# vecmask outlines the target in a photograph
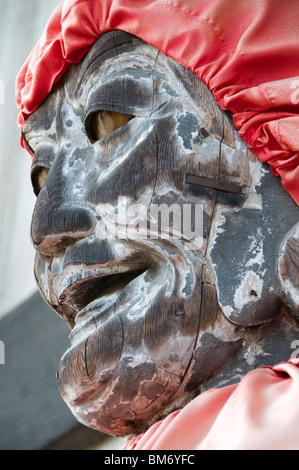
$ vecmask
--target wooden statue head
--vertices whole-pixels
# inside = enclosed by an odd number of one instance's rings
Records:
[[[258,365],[257,354],[248,359],[251,346],[266,339],[269,345],[274,330],[286,332],[284,344],[266,354],[288,360],[292,332],[296,332],[298,316],[298,208],[279,182],[246,146],[235,131],[230,116],[218,108],[212,95],[196,76],[153,47],[126,33],[114,31],[103,35],[79,64],[73,65],[24,125],[24,136],[33,153],[32,180],[37,199],[33,215],[31,235],[36,251],[35,276],[43,297],[70,326],[70,347],[61,360],[58,377],[61,395],[79,421],[90,427],[118,436],[135,433],[189,401],[214,378],[221,384],[221,373],[235,363],[240,375],[247,365]]]

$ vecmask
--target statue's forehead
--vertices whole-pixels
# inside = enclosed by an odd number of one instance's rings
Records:
[[[74,108],[84,106],[88,93],[96,84],[103,83],[130,75],[143,80],[144,85],[146,80],[155,71],[159,74],[158,69],[161,73],[161,59],[159,65],[157,65],[157,57],[160,51],[136,37],[120,31],[113,31],[102,36],[93,46],[84,58],[77,64],[72,64],[68,71],[43,102],[28,119],[23,128],[23,133],[26,141],[26,136],[30,134],[30,139],[35,138],[39,139],[41,134],[53,127],[62,107],[71,104]],[[169,59],[165,57],[166,62]]]
[[[142,72],[145,78],[148,74],[161,69],[161,63],[157,65],[157,57],[159,54],[159,50],[135,37],[121,32],[115,31],[113,35],[108,33],[99,39],[94,45],[90,51],[80,63],[71,67],[65,78],[65,85],[68,94],[78,97],[86,84],[89,87],[93,85],[100,80],[104,82],[118,75],[131,73],[142,78]]]

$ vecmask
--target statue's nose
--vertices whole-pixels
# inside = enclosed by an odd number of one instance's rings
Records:
[[[45,256],[56,256],[64,252],[67,247],[74,242],[91,234],[95,226],[95,221],[93,213],[87,208],[71,205],[66,205],[49,210],[49,205],[43,197],[37,203],[33,215],[31,227],[31,238],[36,250]]]
[[[68,246],[78,240],[90,235],[94,231],[96,221],[94,213],[82,201],[78,202],[72,195],[71,185],[69,179],[64,175],[60,168],[52,168],[48,175],[45,183],[38,196],[33,214],[31,228],[31,238],[36,250],[45,256],[57,256],[63,253]]]

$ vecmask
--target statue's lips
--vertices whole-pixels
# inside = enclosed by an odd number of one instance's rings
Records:
[[[167,302],[174,288],[176,278],[170,264],[151,264],[147,269],[143,267],[115,275],[97,276],[82,279],[82,283],[74,282],[61,292],[66,297],[72,291],[76,293],[93,285],[94,292],[99,288],[102,295],[90,302],[77,313],[70,336],[71,345],[61,359],[58,371],[58,384],[61,395],[79,421],[101,431],[114,434],[131,432],[135,416],[145,415],[145,420],[155,414],[167,404],[179,385],[182,375],[172,371],[172,361],[170,365],[170,371],[155,363],[156,354],[151,351],[151,339],[143,334],[152,332],[154,343],[161,330],[160,318],[164,332],[165,325],[159,307],[163,301]],[[158,387],[157,396],[145,396],[135,410],[135,400],[128,400],[129,393],[137,394],[148,386]],[[183,353],[184,357],[193,353],[188,338]],[[174,352],[173,336],[170,332],[171,342],[167,356]],[[168,345],[168,326],[165,340]],[[152,313],[156,306],[158,314]]]
[[[79,311],[74,318],[74,326],[70,334],[70,347],[63,356],[59,365],[58,378],[59,389],[63,398],[76,416],[86,412],[90,414],[92,408],[99,419],[105,413],[104,422],[111,419],[104,410],[106,401],[111,399],[114,403],[114,396],[119,399],[118,395],[114,389],[119,377],[130,372],[135,367],[131,364],[132,346],[136,341],[137,354],[145,355],[144,359],[149,369],[146,376],[150,380],[156,369],[147,349],[143,352],[144,334],[144,317],[150,312],[154,299],[157,303],[169,285],[171,271],[169,265],[152,265],[147,268],[143,265],[137,269],[115,274],[95,274],[72,283],[62,291],[60,297],[67,302],[73,301],[81,291],[90,289],[94,294],[86,294],[85,301],[90,302]],[[117,403],[112,407],[119,409]],[[98,293],[98,298],[91,300]],[[133,327],[135,323],[135,334]]]
[[[86,318],[90,317],[97,308],[102,308],[107,298],[111,299],[121,292],[129,283],[146,271],[147,268],[141,264],[132,268],[120,266],[116,266],[113,264],[109,269],[109,265],[102,268],[93,269],[86,267],[82,270],[82,266],[72,269],[72,274],[65,279],[58,294],[59,311],[73,329],[75,324],[82,323]]]

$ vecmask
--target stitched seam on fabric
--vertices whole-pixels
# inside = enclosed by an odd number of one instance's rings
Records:
[[[258,88],[261,90],[268,101],[270,105],[271,108],[274,108],[275,106],[272,102],[271,97],[269,96],[267,91],[263,88],[262,84],[260,84],[259,83]]]
[[[284,143],[280,133],[279,126],[279,121],[278,119],[275,123],[275,125],[277,136],[279,140],[279,143],[284,150],[290,150],[286,144]],[[280,112],[279,113],[280,115]]]
[[[184,9],[183,9],[177,4],[176,4],[165,1],[166,2],[160,3],[160,4],[169,8],[180,12],[186,16],[191,17],[202,23],[204,23],[212,30],[214,34],[217,38],[224,46],[227,52],[231,53],[235,53],[239,55],[241,54],[236,51],[236,48],[232,49],[228,47],[226,41],[220,36],[219,35],[215,29],[213,23],[206,18],[201,18],[195,13],[191,11]]]
[[[171,10],[179,12],[185,16],[187,18],[195,19],[198,23],[200,23],[204,24],[209,27],[209,28],[213,33],[216,39],[222,44],[223,44],[227,52],[231,53],[236,51],[230,51],[229,49],[223,40],[217,33],[213,27],[207,20],[206,18],[200,18],[194,13],[187,11],[184,10],[180,8],[176,5],[170,4],[167,2],[163,3],[160,5]],[[179,63],[186,68],[190,69],[193,73],[194,67],[195,66],[189,66],[190,62],[186,63],[179,61],[177,58],[173,57],[174,61],[175,60]],[[108,27],[108,29],[111,29],[110,23],[110,19],[108,16],[106,23],[106,27]],[[150,44],[156,47],[155,44],[152,44],[148,42],[148,44]],[[247,83],[247,80],[245,76],[246,81]],[[146,10],[148,7],[144,9]],[[166,52],[164,52],[167,56]]]
[[[282,119],[282,114],[280,110],[274,105],[271,98],[268,93],[262,86],[263,85],[258,85],[259,89],[261,89],[264,95],[267,99],[270,104],[270,107],[275,108],[277,111],[278,115],[278,119],[276,119],[275,124],[275,129],[277,134],[278,142],[284,150],[291,150],[283,143],[283,139],[281,137],[279,129],[279,120]]]
[[[75,2],[71,4],[69,8],[66,12],[65,15],[61,18],[61,22],[62,22],[66,19],[67,19],[70,14],[72,10],[77,4],[81,4],[88,3],[91,1],[89,0],[75,0]],[[107,16],[109,19],[109,16],[111,8],[111,3],[110,1],[109,11]],[[108,7],[107,10],[108,12]]]
[[[220,42],[223,44],[227,52],[233,53],[237,52],[234,50],[230,50],[224,40],[220,37],[212,23],[206,18],[205,17],[201,18],[200,18],[194,13],[187,10],[182,9],[177,6],[170,4],[168,2],[162,4],[165,5],[169,8],[180,11],[183,14],[187,17],[189,17],[193,18],[198,21],[205,24],[211,29],[218,40]]]
[[[71,4],[69,8],[63,17],[61,18],[63,22],[68,17],[75,5],[79,4],[80,3],[85,3],[90,0],[75,0],[75,2]]]
[[[194,19],[199,22],[208,26],[213,33],[216,39],[223,45],[227,53],[233,54],[239,57],[240,61],[241,72],[247,86],[247,87],[251,87],[249,82],[248,77],[245,71],[245,60],[243,54],[237,51],[238,44],[234,50],[228,47],[225,41],[217,32],[214,27],[213,23],[206,18],[199,18],[195,13],[185,10],[184,10],[177,5],[174,5],[167,2],[161,4],[169,9],[181,12],[185,17]],[[190,63],[188,61],[188,65],[178,61],[176,57],[175,60],[185,67],[189,68],[193,73],[194,67],[189,66]],[[206,86],[207,84],[206,80],[205,82]]]

